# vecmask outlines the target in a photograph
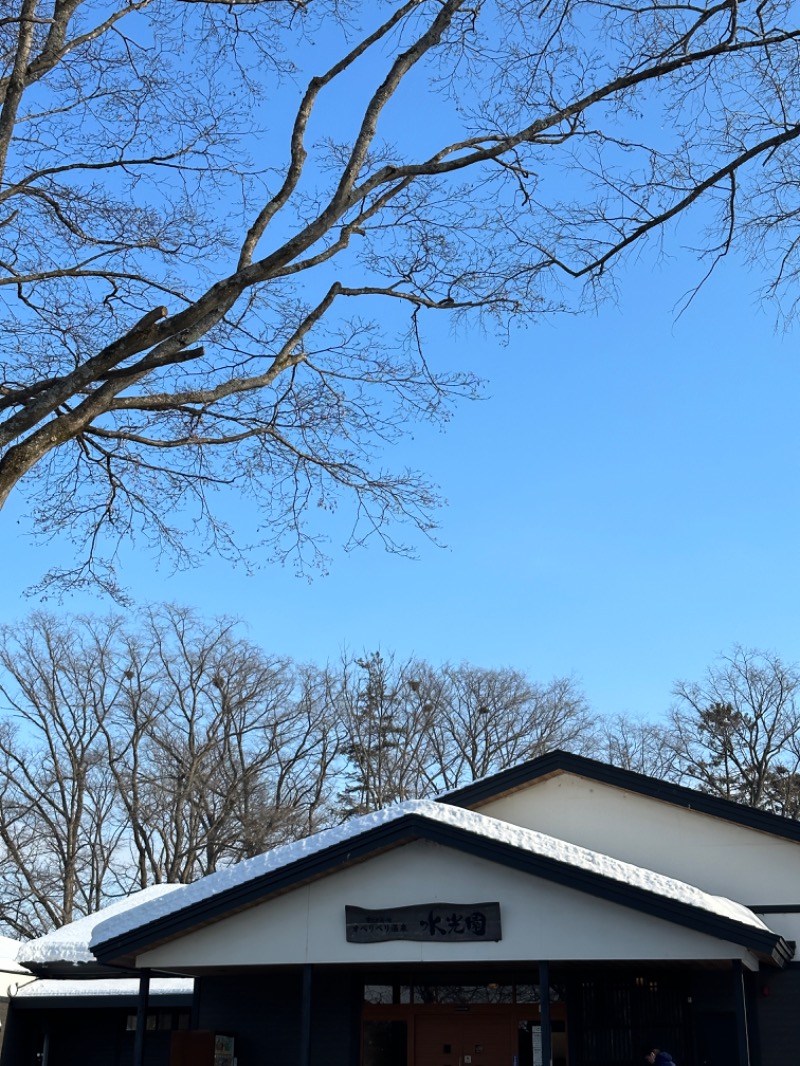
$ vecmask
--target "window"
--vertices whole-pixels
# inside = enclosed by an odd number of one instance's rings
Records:
[[[170,1031],[176,1029],[185,1030],[189,1029],[190,1013],[189,1008],[173,1008],[168,1010],[148,1011],[146,1027],[148,1031]],[[137,1022],[137,1012],[127,1013],[126,1020],[126,1031],[135,1033]]]

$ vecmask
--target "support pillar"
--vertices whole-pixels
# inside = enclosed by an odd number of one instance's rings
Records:
[[[541,1034],[542,1066],[552,1066],[552,1032],[550,1008],[550,972],[549,961],[539,962],[539,979]]]
[[[134,1050],[133,1066],[144,1066],[144,1043],[146,1030],[149,1001],[150,975],[150,970],[142,970],[140,974]]]
[[[750,1066],[750,1056],[746,998],[744,978],[744,968],[740,959],[733,959],[732,964],[732,973],[736,1020],[737,1057],[739,1066]]]
[[[299,1066],[310,1066],[311,1060],[311,1027],[312,1021],[311,1008],[312,986],[312,967],[309,963],[303,966],[302,984],[301,1029],[300,1051]]]

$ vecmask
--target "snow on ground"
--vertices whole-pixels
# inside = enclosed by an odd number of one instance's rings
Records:
[[[768,927],[746,907],[724,897],[714,896],[686,883],[555,838],[468,810],[427,800],[413,800],[349,820],[342,825],[286,845],[207,876],[172,893],[119,910],[114,914],[108,909],[97,916],[98,921],[92,930],[91,945],[94,946],[205,901],[254,879],[359,836],[373,829],[411,815],[463,830],[575,868],[591,872],[609,880],[624,883],[750,927],[768,931]]]
[[[20,945],[17,957],[22,964],[41,964],[57,962],[85,963],[96,961],[88,947],[95,925],[104,920],[173,893],[183,886],[172,884],[161,884],[144,889],[106,907],[100,911],[72,922],[39,938]]]

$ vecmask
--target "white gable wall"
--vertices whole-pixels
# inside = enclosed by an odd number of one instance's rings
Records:
[[[501,798],[490,800],[474,808],[482,814],[533,829],[693,884],[713,894],[726,896],[748,906],[800,904],[800,844],[715,818],[714,817],[571,774],[558,774]],[[768,915],[767,924],[787,939],[800,940],[800,915]]]
[[[740,947],[430,842],[417,841],[296,889],[273,900],[232,916],[138,956],[137,966],[174,969],[210,966],[249,966],[312,963],[423,963],[547,959],[553,960],[618,959],[667,960],[740,958],[753,969],[756,961]],[[376,944],[349,944],[345,937],[345,905],[376,908],[436,902],[470,904],[499,901],[504,939],[498,942],[448,943],[442,939],[419,942],[393,941]]]

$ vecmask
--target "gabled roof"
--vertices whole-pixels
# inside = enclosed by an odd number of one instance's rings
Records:
[[[180,891],[126,911],[96,926],[90,948],[101,963],[133,965],[138,954],[309,882],[415,840],[430,841],[739,945],[781,966],[792,956],[785,941],[742,905],[665,876],[531,830],[448,805],[429,801],[413,801],[349,821],[344,825],[272,851],[182,887]]]
[[[561,774],[571,774],[664,802],[681,808],[693,810],[735,824],[786,839],[800,842],[800,822],[732,801],[712,796],[687,787],[674,784],[578,755],[556,750],[438,796],[436,802],[474,809],[489,801],[522,789],[539,781]]]

